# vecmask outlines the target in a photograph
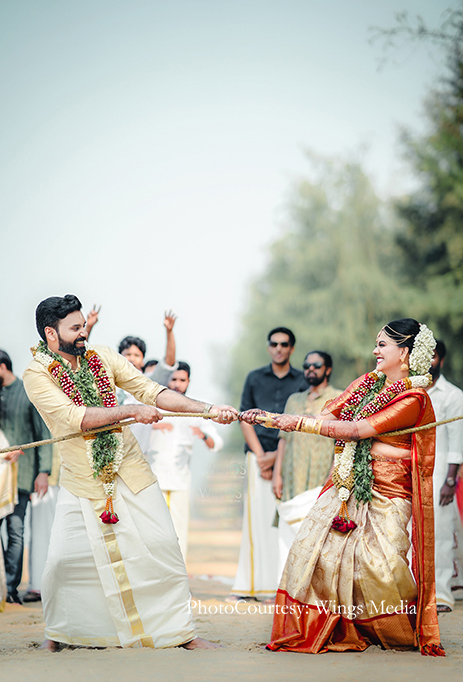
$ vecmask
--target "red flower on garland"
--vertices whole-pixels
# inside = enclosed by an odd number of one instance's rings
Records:
[[[331,527],[336,530],[342,533],[347,533],[350,531],[355,529],[358,525],[353,521],[348,519],[341,516],[336,516],[333,520]]]
[[[108,511],[104,511],[100,516],[101,519],[103,523],[108,524],[113,524],[118,523],[119,519],[116,513]]]

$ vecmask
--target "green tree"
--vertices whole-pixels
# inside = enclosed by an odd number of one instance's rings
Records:
[[[396,203],[402,222],[397,234],[397,241],[402,257],[402,277],[419,319],[427,322],[437,336],[443,338],[449,350],[446,366],[446,376],[463,386],[463,355],[461,350],[463,339],[463,40],[463,10],[449,13],[442,26],[434,30],[429,29],[421,22],[417,26],[403,25],[401,31],[406,31],[410,39],[426,39],[439,42],[444,48],[447,60],[447,73],[438,88],[433,91],[426,102],[426,112],[429,125],[427,134],[416,138],[409,132],[403,133],[403,142],[407,156],[420,182],[420,190]]]
[[[272,327],[287,326],[295,331],[297,342],[293,365],[300,367],[304,356],[309,350],[317,348],[330,352],[334,359],[334,385],[342,388],[357,376],[373,367],[372,351],[376,334],[384,323],[398,316],[409,315],[411,311],[403,309],[400,289],[397,285],[394,270],[396,262],[392,230],[388,223],[388,215],[359,164],[335,160],[317,159],[311,157],[314,181],[304,180],[295,187],[289,203],[288,220],[282,235],[270,248],[270,257],[266,272],[251,287],[248,308],[242,319],[243,332],[239,343],[232,352],[230,379],[232,399],[237,401],[246,373],[269,362],[265,347],[267,333]]]

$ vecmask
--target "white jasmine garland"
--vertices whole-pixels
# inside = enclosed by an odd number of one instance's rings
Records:
[[[53,358],[49,355],[43,353],[39,351],[37,351],[34,356],[34,359],[44,366],[44,367],[48,368],[51,363],[53,362]]]
[[[337,471],[342,481],[346,481],[351,473],[354,462],[356,446],[356,441],[347,441],[342,451],[342,452],[335,456],[338,458],[337,465]]]
[[[123,436],[122,432],[114,434],[118,440],[118,444],[114,456],[114,460],[112,464],[112,468],[114,475],[114,480],[108,483],[103,483],[103,487],[105,494],[108,498],[112,498],[115,491],[115,487],[116,475],[121,465],[123,459],[124,451],[124,445]],[[87,453],[88,455],[88,448]],[[92,463],[93,465],[93,458]]]
[[[408,381],[410,382],[412,388],[425,388],[431,385],[432,381],[432,377],[430,373],[422,375],[408,377]]]
[[[351,494],[351,492],[349,489],[345,487],[341,487],[338,492],[338,497],[341,501],[342,502],[343,501],[347,502]]]
[[[429,371],[431,364],[433,353],[436,346],[436,341],[432,332],[425,324],[420,324],[420,330],[415,338],[409,361],[410,370],[417,373],[417,375],[426,375]]]

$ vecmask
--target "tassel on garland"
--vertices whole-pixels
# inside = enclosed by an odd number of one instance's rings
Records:
[[[357,524],[349,518],[346,502],[343,500],[340,507],[339,515],[334,518],[331,527],[336,530],[342,533],[347,533],[356,528]]]
[[[112,497],[108,497],[106,501],[105,511],[100,515],[102,522],[106,524],[115,524],[119,521],[119,517],[117,515],[114,511]]]

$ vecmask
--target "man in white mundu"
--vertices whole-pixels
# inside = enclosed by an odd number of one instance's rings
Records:
[[[242,534],[237,573],[228,601],[235,601],[243,597],[265,600],[273,598],[277,589],[280,576],[278,570],[278,530],[273,526],[276,510],[276,502],[272,490],[272,471],[276,456],[279,431],[240,422],[246,443],[245,447],[247,472],[245,486]],[[296,340],[292,331],[285,327],[279,327],[268,332],[267,349],[272,362],[268,365],[252,371],[247,375],[242,394],[240,407],[241,411],[258,408],[271,412],[283,412],[287,399],[291,394],[308,388],[303,373],[290,365],[290,358],[294,350]]]
[[[60,443],[61,466],[60,489],[47,562],[42,581],[42,598],[46,628],[46,647],[55,651],[57,642],[86,646],[211,647],[210,643],[194,637],[186,570],[168,510],[156,479],[129,428],[116,429],[90,438],[80,437]],[[112,349],[103,346],[89,347],[80,302],[74,295],[51,297],[40,303],[36,312],[37,329],[42,340],[33,350],[34,358],[24,373],[24,383],[27,393],[55,437],[133,418],[142,423],[154,423],[163,418],[156,408],[182,412],[210,412],[219,423],[229,423],[237,418],[236,409],[226,406],[212,406],[184,397],[148,379]],[[130,391],[143,405],[118,406],[115,397],[115,386]]]
[[[51,532],[54,520],[59,489],[58,483],[60,463],[59,449],[57,444],[54,444],[52,469],[49,478],[49,484],[46,494],[42,496],[35,492],[31,494],[30,515],[29,569],[29,582],[27,591],[22,599],[23,603],[41,601],[41,585],[42,577],[47,558]]]
[[[451,586],[455,568],[455,534],[461,535],[459,529],[458,512],[455,497],[457,469],[463,461],[463,421],[456,421],[436,427],[436,438],[435,461],[433,477],[435,540],[436,603],[438,612],[451,612],[455,601]],[[439,340],[436,345],[430,371],[433,378],[432,386],[427,389],[438,421],[455,417],[463,414],[463,392],[447,380],[441,372],[446,354],[445,344]]]
[[[170,512],[184,558],[187,559],[190,496],[191,480],[190,459],[192,454],[194,441],[200,439],[204,441],[205,446],[214,452],[218,452],[222,448],[223,442],[214,425],[204,419],[192,417],[179,419],[171,418],[166,415],[161,422],[153,424],[147,456],[150,465],[157,478]],[[190,366],[184,362],[179,362],[168,384],[168,388],[184,395],[188,388],[190,381]]]

